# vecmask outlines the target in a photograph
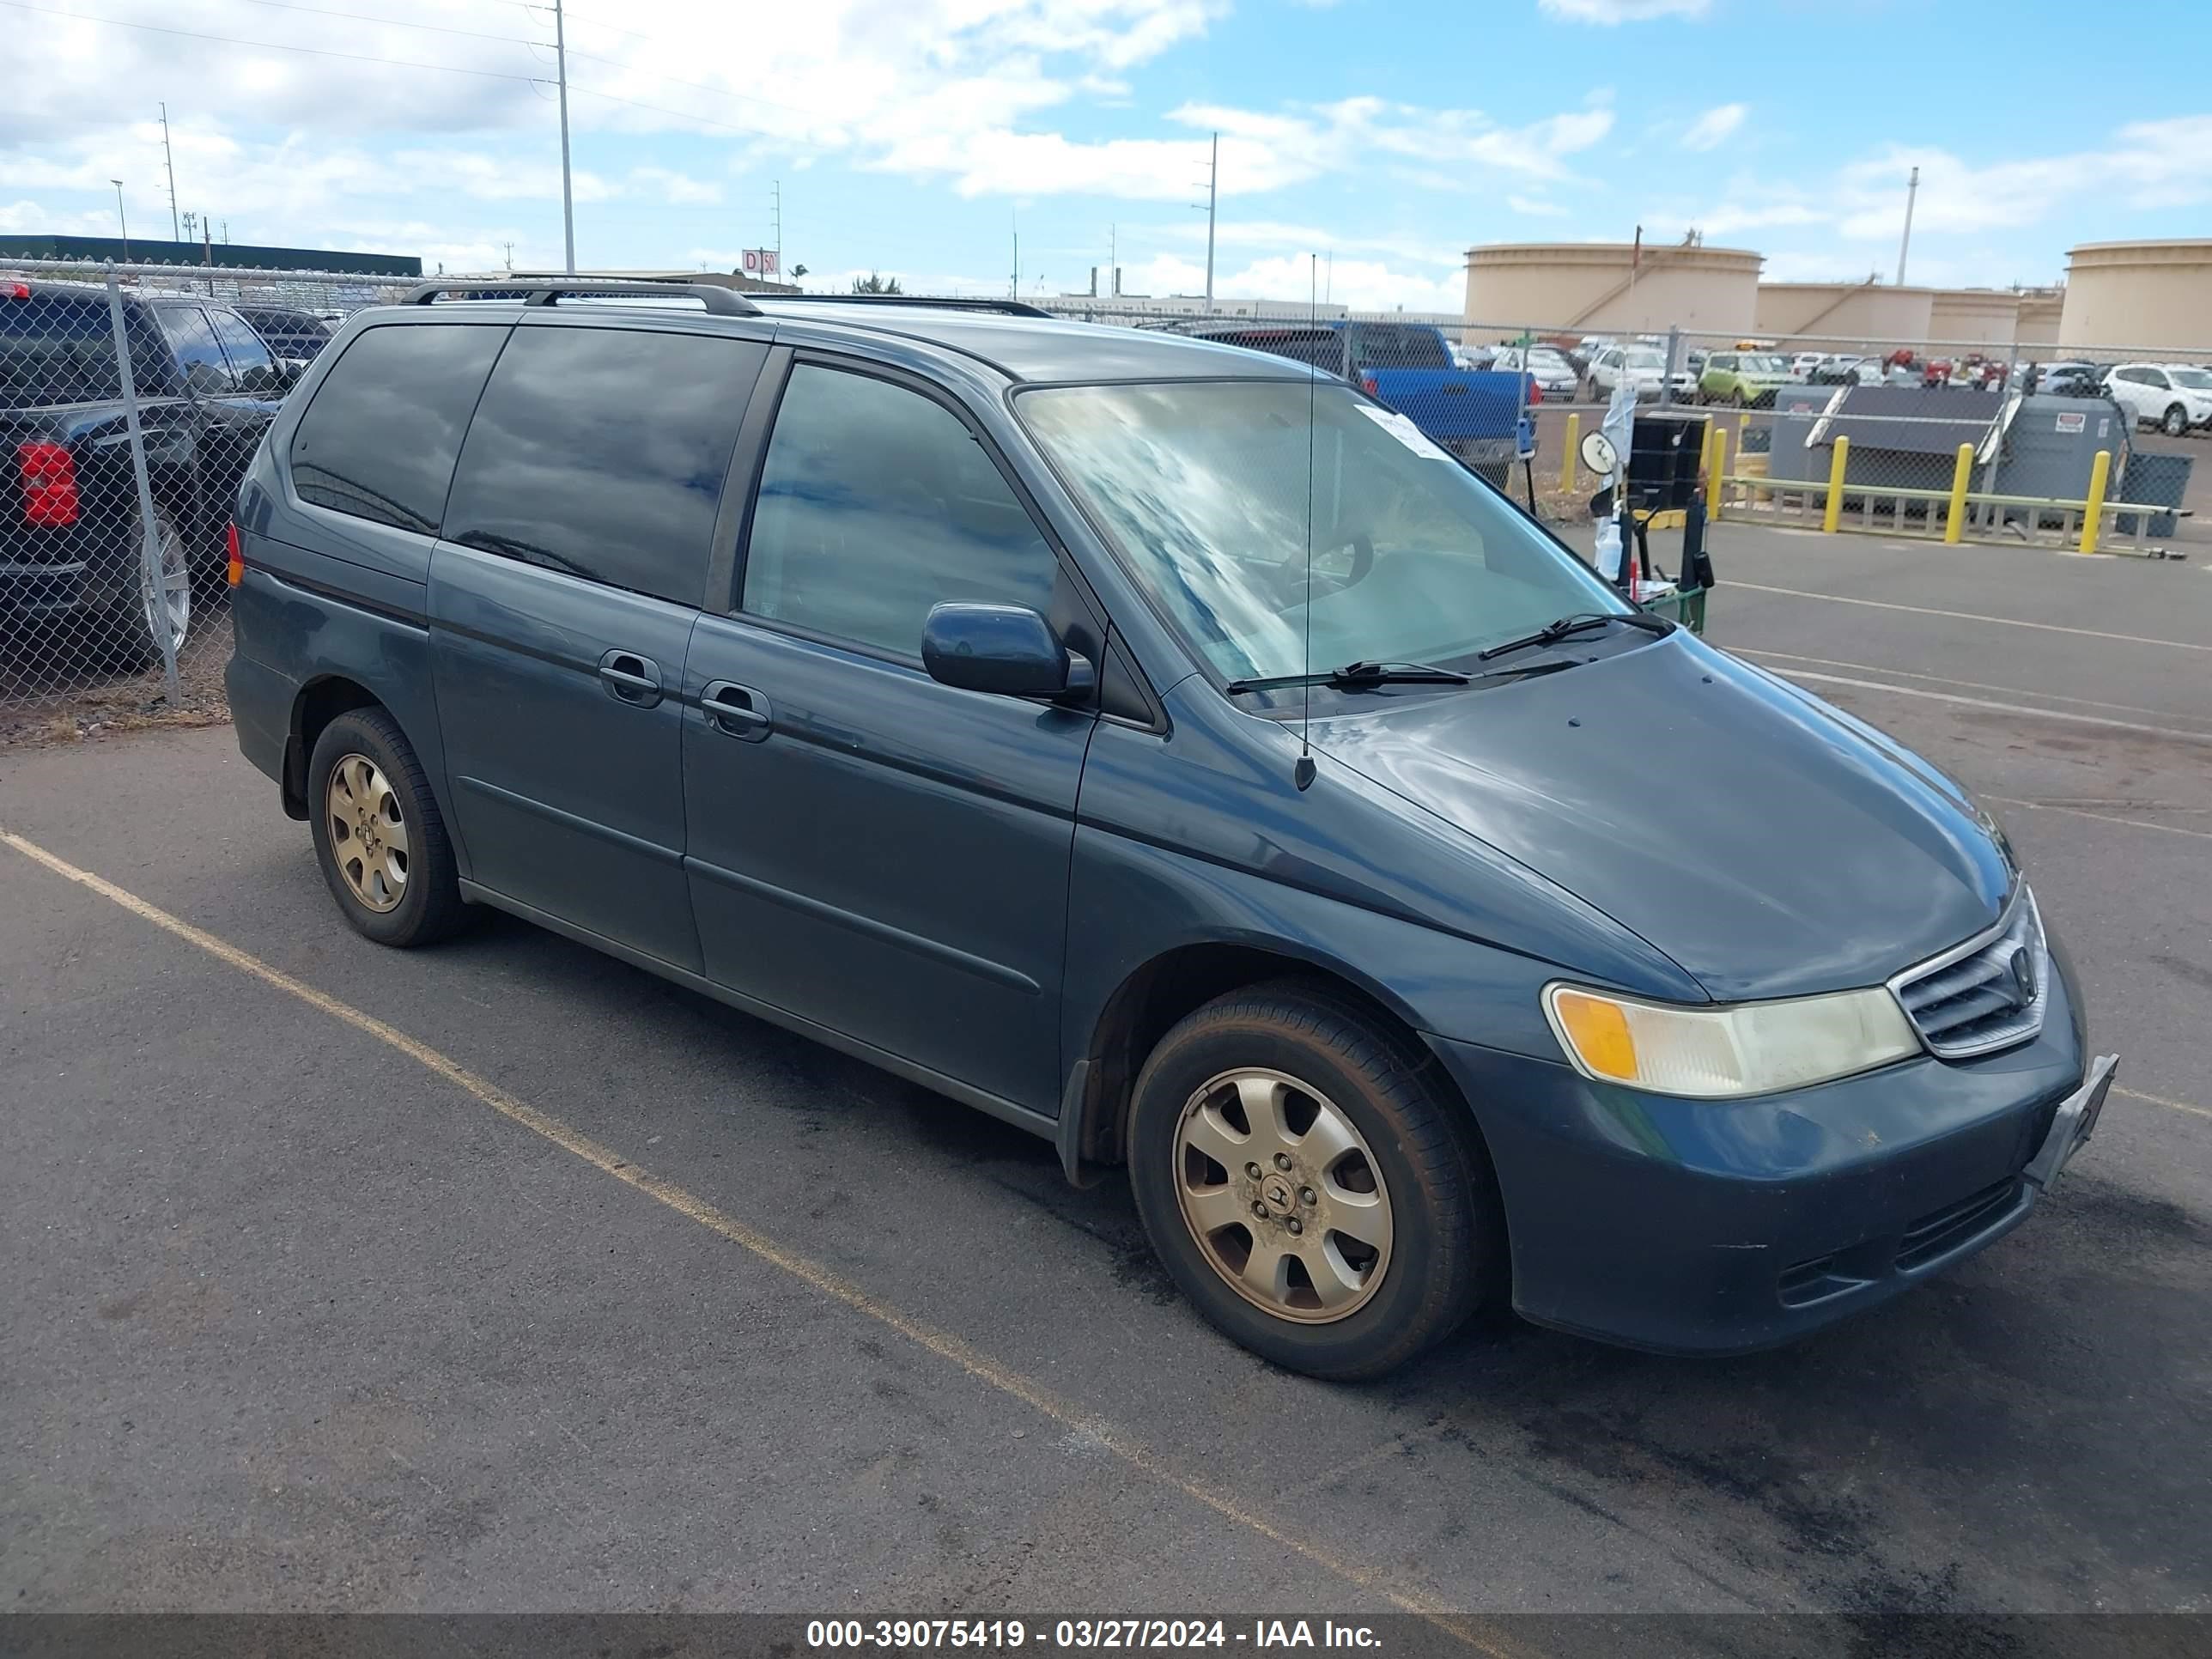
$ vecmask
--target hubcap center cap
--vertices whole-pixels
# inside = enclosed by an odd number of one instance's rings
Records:
[[[1279,1175],[1272,1175],[1261,1182],[1261,1192],[1263,1201],[1278,1215],[1288,1215],[1295,1206],[1296,1194],[1288,1179]]]

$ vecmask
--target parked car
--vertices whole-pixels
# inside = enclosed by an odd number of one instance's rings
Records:
[[[1826,359],[1826,354],[1815,351],[1800,351],[1789,359],[1789,368],[1791,380],[1799,384],[1810,383],[1812,374]]]
[[[302,366],[313,360],[331,337],[331,327],[316,314],[301,310],[240,302],[234,309],[254,329],[277,357]]]
[[[1486,370],[1492,368],[1498,349],[1491,346],[1470,344],[1452,341],[1447,343],[1453,362],[1458,368],[1472,370]]]
[[[1462,368],[1455,364],[1442,331],[1431,325],[1327,321],[1312,324],[1198,324],[1179,331],[1197,338],[1265,353],[1322,368],[1356,385],[1386,407],[1406,414],[1427,437],[1501,486],[1520,448],[1520,423],[1524,406],[1541,400],[1542,388],[1530,377]]]
[[[1821,356],[1805,376],[1808,384],[1817,386],[1842,386],[1859,383],[1856,373],[1860,365],[1869,360],[1857,356],[1841,354],[1831,354]]]
[[[1589,374],[1594,397],[1609,399],[1617,386],[1625,381],[1632,387],[1638,400],[1657,400],[1666,378],[1664,351],[1646,345],[1614,346],[1599,352],[1591,363]]]
[[[1733,351],[1715,353],[1710,357],[1697,389],[1698,402],[1729,404],[1740,407],[1772,405],[1779,387],[1791,383],[1790,369],[1779,355],[1760,352]]]
[[[1571,362],[1586,377],[1597,355],[1619,343],[1610,336],[1593,335],[1583,337],[1567,355]]]
[[[1806,691],[1632,607],[1537,525],[1353,387],[1188,338],[1006,314],[690,290],[705,313],[584,306],[556,285],[532,305],[418,303],[356,317],[278,415],[241,493],[231,701],[239,745],[309,833],[339,914],[369,941],[416,946],[460,927],[471,903],[504,909],[1037,1133],[1079,1182],[1125,1164],[1145,1228],[1176,1282],[1206,1319],[1274,1363],[1326,1377],[1371,1377],[1404,1362],[1492,1302],[1588,1335],[1678,1352],[1733,1352],[1788,1340],[1899,1293],[2019,1225],[2094,1127],[2117,1061],[2089,1057],[2073,973],[1996,824],[1936,769]]]
[[[1530,375],[1546,398],[1572,398],[1581,388],[1581,376],[1558,349],[1540,344],[1527,348],[1508,346],[1499,349],[1488,367],[1498,372],[1525,372]]]
[[[2106,397],[2104,368],[2085,361],[2063,361],[2037,366],[2031,371],[2027,382],[2030,392],[2056,396]]]
[[[2155,426],[2169,435],[2180,436],[2193,427],[2212,425],[2212,387],[2186,383],[2181,375],[2201,375],[2201,371],[2148,363],[2127,363],[2113,367],[2104,380],[2105,390],[2137,424]]]
[[[57,640],[134,666],[160,655],[163,637],[180,644],[190,629],[192,579],[222,568],[224,526],[241,477],[290,380],[288,373],[235,311],[197,297],[127,293],[122,302],[161,564],[158,584],[146,577],[140,504],[106,294],[87,285],[0,277],[0,442],[12,464],[0,490],[0,629],[16,638]]]

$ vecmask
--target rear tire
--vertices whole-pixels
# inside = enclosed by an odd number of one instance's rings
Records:
[[[314,745],[307,774],[308,815],[319,864],[343,915],[359,933],[379,944],[404,948],[428,944],[452,934],[468,921],[449,837],[420,762],[396,722],[380,708],[365,708],[341,714],[325,727]]]
[[[2179,437],[2185,435],[2188,429],[2189,422],[2186,411],[2183,405],[2177,404],[2170,406],[2166,411],[2161,424],[2161,429],[2167,436]]]
[[[1438,1086],[1434,1060],[1321,988],[1283,981],[1233,993],[1200,1008],[1170,1030],[1150,1055],[1136,1084],[1127,1147],[1133,1193],[1149,1237],[1185,1296],[1222,1333],[1277,1365],[1331,1381],[1365,1380],[1386,1374],[1450,1334],[1476,1311],[1505,1262],[1502,1213],[1479,1139]]]
[[[163,636],[166,632],[173,651],[182,651],[190,630],[192,605],[191,561],[185,540],[167,510],[157,505],[153,520],[161,554],[159,585],[149,581],[145,572],[139,516],[133,512],[130,554],[132,578],[127,585],[130,594],[107,613],[106,642],[118,666],[134,671],[164,662]]]

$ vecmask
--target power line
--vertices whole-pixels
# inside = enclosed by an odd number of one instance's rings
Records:
[[[723,99],[748,102],[815,120],[834,122],[841,125],[849,125],[850,117],[786,104],[727,88],[664,75],[629,60],[614,58],[568,48],[568,56],[629,70],[655,80],[702,91]],[[650,40],[651,37],[639,35],[639,39]]]
[[[740,125],[658,105],[623,97],[571,82],[569,91],[635,108],[665,115],[678,119],[700,123],[754,137],[780,137],[787,136],[768,127]],[[13,3],[13,0],[0,0],[0,3]]]
[[[522,38],[410,21],[392,17],[296,3],[296,0],[248,0],[248,3],[275,9],[492,41],[528,45],[532,43]]]
[[[88,21],[258,50],[274,50],[338,59],[532,84],[543,84],[542,78],[524,75],[394,58],[334,50],[262,41],[138,22],[29,4],[26,0],[0,0],[0,6],[73,21]]]

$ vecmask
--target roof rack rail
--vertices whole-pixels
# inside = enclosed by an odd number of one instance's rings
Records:
[[[403,303],[427,306],[448,295],[498,299],[520,298],[526,306],[550,307],[562,297],[665,299],[687,298],[700,300],[708,313],[728,316],[761,315],[760,309],[735,290],[717,284],[692,283],[602,281],[566,277],[556,279],[513,278],[428,281],[410,289]]]
[[[763,297],[778,304],[793,301],[818,303],[954,309],[1051,319],[1055,314],[1036,305],[1011,299],[870,294],[842,294],[817,293],[764,294]]]

